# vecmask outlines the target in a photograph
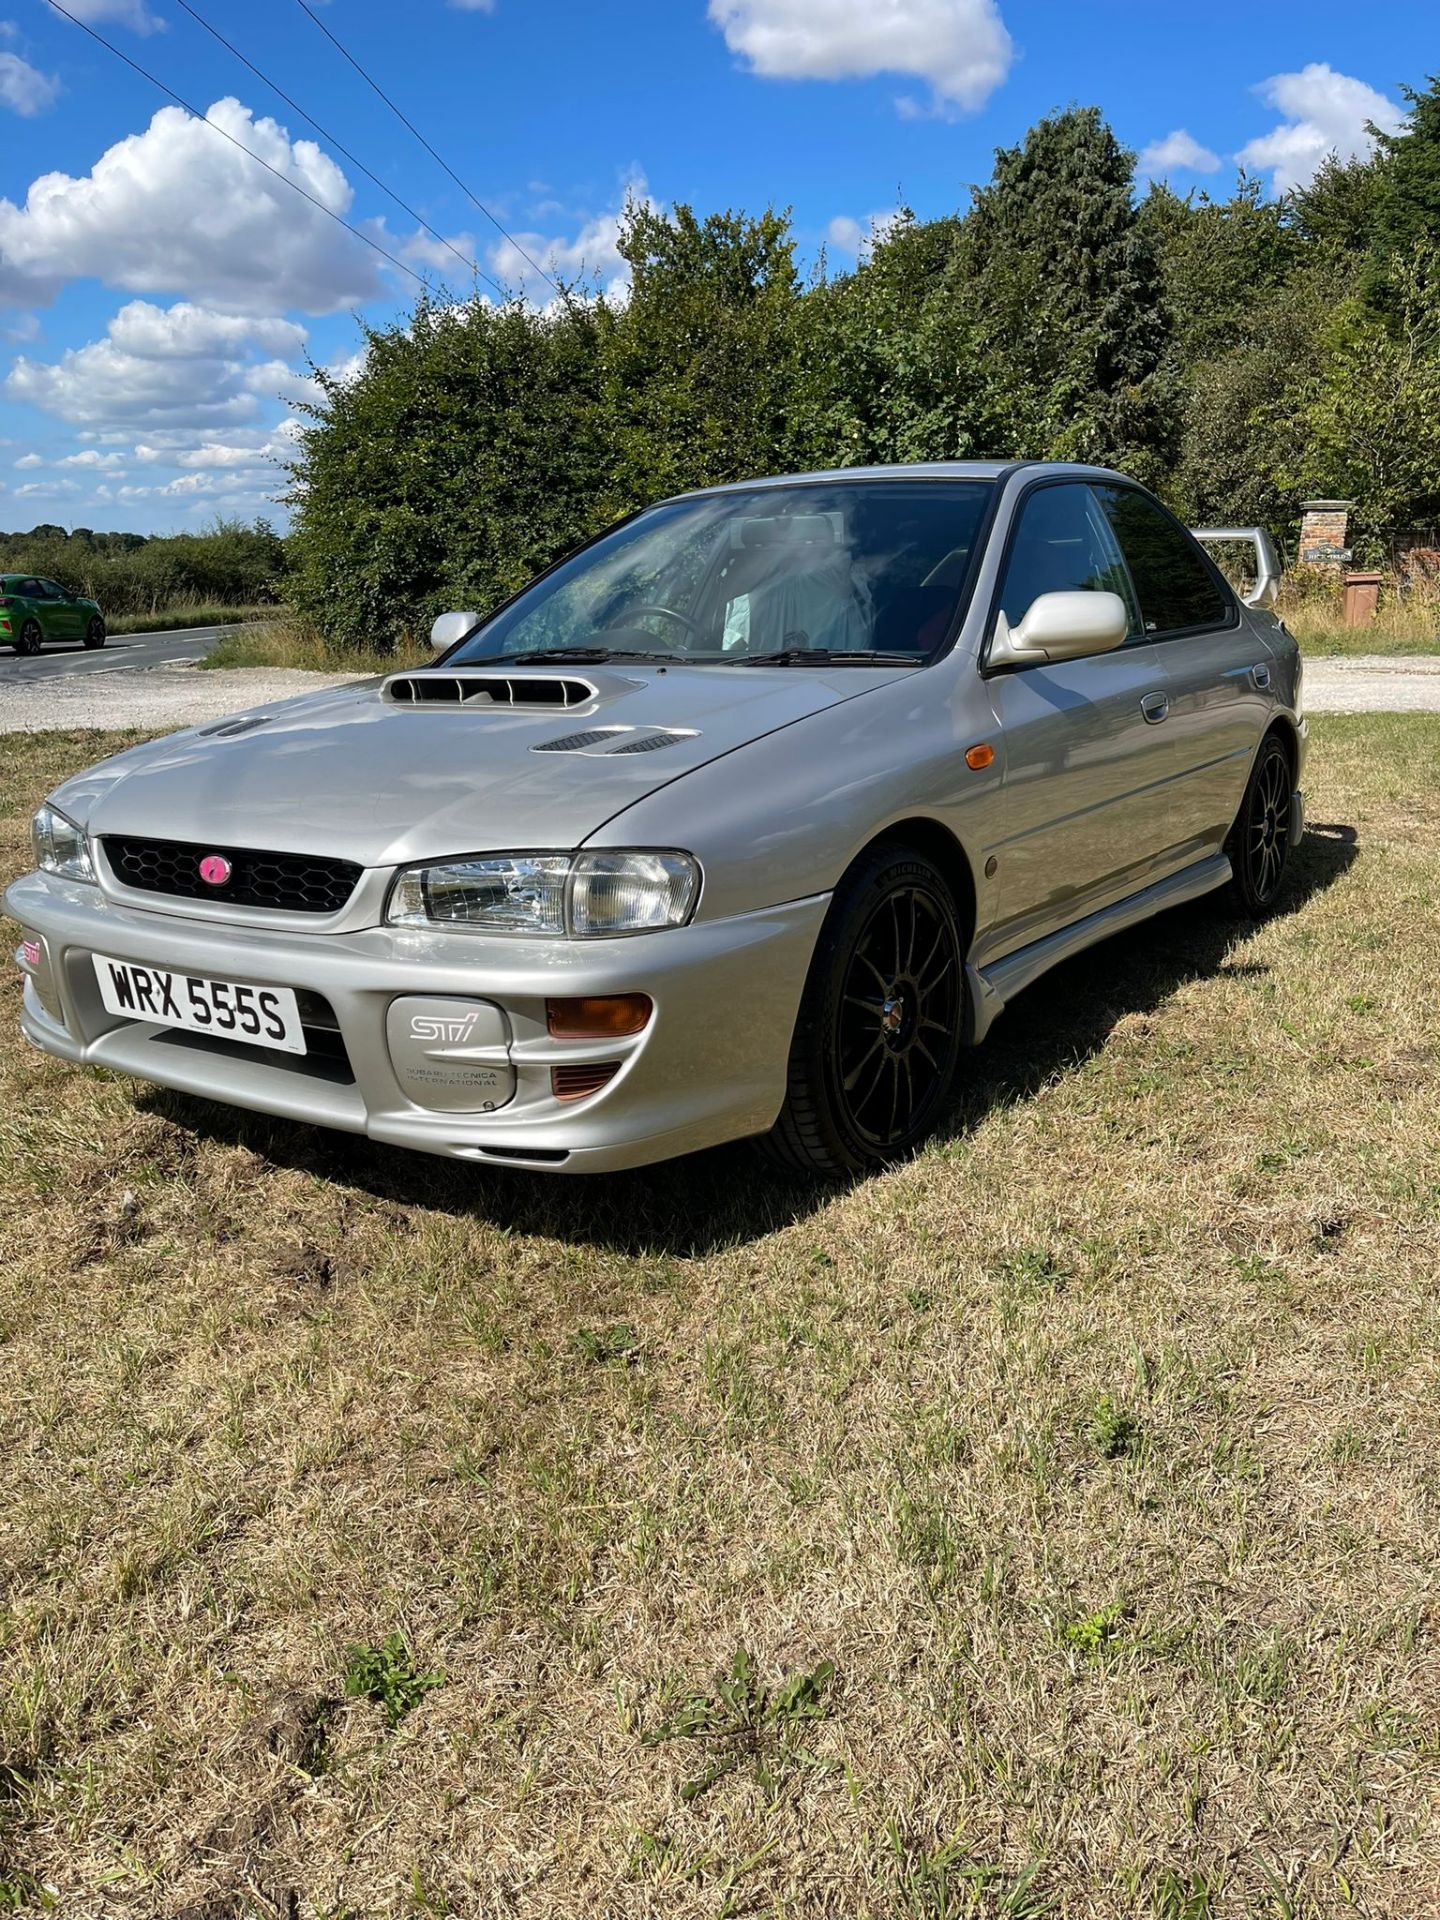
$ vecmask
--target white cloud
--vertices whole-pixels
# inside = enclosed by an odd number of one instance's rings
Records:
[[[449,4],[458,10],[491,14],[495,9],[495,0],[449,0]]]
[[[304,348],[307,336],[304,326],[282,318],[221,313],[185,302],[176,303],[166,310],[139,299],[121,308],[108,325],[107,334],[119,349],[141,357],[170,359],[224,355],[253,344],[273,354],[298,353]]]
[[[1278,194],[1307,184],[1331,152],[1344,162],[1368,153],[1375,143],[1365,127],[1371,121],[1387,132],[1398,132],[1406,123],[1402,109],[1364,81],[1336,72],[1326,63],[1311,63],[1299,72],[1275,75],[1254,90],[1285,117],[1270,133],[1248,142],[1235,157],[1242,166],[1271,174],[1273,190]]]
[[[59,91],[59,81],[43,74],[20,55],[6,51],[0,53],[0,103],[23,117],[34,117],[48,110],[54,103]]]
[[[625,208],[631,202],[657,208],[642,172],[633,169],[625,183],[619,207],[584,218],[573,238],[523,231],[488,248],[487,267],[503,286],[545,303],[554,291],[523,256],[527,255],[563,286],[598,287],[612,302],[623,303],[630,295],[630,268],[618,249]]]
[[[861,221],[847,215],[836,215],[828,224],[825,237],[828,246],[838,253],[857,259],[862,252],[868,253],[876,243],[882,242],[900,217],[899,208],[872,212]]]
[[[1178,129],[1143,148],[1138,157],[1137,170],[1140,177],[1150,179],[1165,179],[1172,171],[1215,172],[1221,165],[1220,157],[1197,141],[1185,129]]]
[[[77,483],[68,479],[27,483],[14,489],[14,498],[64,496],[70,496],[82,491]]]
[[[121,468],[126,464],[124,456],[117,451],[103,453],[93,448],[88,448],[83,451],[65,456],[56,463],[61,467],[85,468],[92,470],[114,471]]]
[[[53,364],[18,355],[4,384],[7,393],[76,425],[93,428],[169,428],[193,440],[226,425],[245,425],[259,417],[261,395],[272,395],[286,383],[303,390],[307,378],[279,359],[256,360],[253,356],[281,346],[299,352],[305,331],[294,323],[265,316],[245,317],[215,313],[183,302],[165,310],[143,302],[131,302],[110,321],[106,338],[67,351]]]
[[[766,78],[841,80],[890,73],[910,75],[930,83],[937,112],[977,111],[1005,79],[1013,59],[1013,45],[994,0],[709,0],[709,18],[720,28],[730,49],[744,58],[755,73]],[[902,111],[920,112],[913,102],[902,102]]]
[[[164,30],[165,22],[147,10],[142,0],[67,0],[67,10],[78,19],[91,23],[110,22],[126,26],[143,35]]]
[[[272,118],[257,118],[234,97],[212,104],[208,118],[321,203],[313,207],[208,126],[176,107],[161,108],[144,131],[110,146],[83,179],[52,172],[33,181],[22,207],[0,198],[0,301],[31,305],[51,299],[66,281],[89,276],[129,290],[181,293],[239,312],[328,311],[373,298],[382,290],[374,257],[320,209],[346,215],[354,195],[341,168],[312,141],[295,140]]]
[[[31,469],[42,467],[45,463],[44,459],[33,451],[22,456],[16,460],[15,467],[22,469]]]

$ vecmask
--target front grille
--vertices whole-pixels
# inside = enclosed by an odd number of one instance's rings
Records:
[[[353,862],[284,853],[134,837],[104,836],[101,843],[117,880],[128,888],[175,897],[210,900],[240,906],[316,914],[335,914],[347,903],[363,871]],[[202,861],[217,854],[230,863],[231,873],[223,885],[210,885],[199,875]]]

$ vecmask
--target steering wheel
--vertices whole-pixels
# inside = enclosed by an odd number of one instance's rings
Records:
[[[619,620],[610,623],[610,627],[630,625],[635,617],[644,614],[654,614],[673,621],[683,628],[687,636],[698,635],[698,629],[694,621],[678,610],[659,603],[637,603],[627,608]],[[672,651],[676,650],[678,642],[664,639],[661,635],[652,635],[655,639]]]

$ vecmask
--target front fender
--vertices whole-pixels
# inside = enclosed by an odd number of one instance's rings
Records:
[[[662,845],[690,850],[701,862],[705,877],[700,917],[725,917],[831,891],[862,848],[899,821],[929,820],[959,843],[976,878],[983,874],[982,852],[997,806],[1005,759],[992,714],[971,664],[949,659],[758,740],[683,776],[617,815],[586,841],[587,847]],[[978,771],[966,766],[965,749],[988,739],[995,747],[993,763]]]

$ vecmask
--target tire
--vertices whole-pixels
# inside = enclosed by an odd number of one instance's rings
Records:
[[[1246,918],[1259,919],[1271,912],[1281,891],[1290,853],[1290,819],[1293,778],[1290,757],[1281,739],[1272,732],[1261,745],[1238,814],[1224,847],[1232,865],[1232,880],[1227,894],[1231,908]]]
[[[84,644],[87,649],[98,649],[104,647],[107,636],[104,622],[101,617],[95,616],[89,621],[84,638]]]
[[[37,655],[41,650],[43,636],[39,623],[32,619],[27,619],[22,626],[19,636],[14,644],[17,653],[29,656]]]
[[[889,843],[863,855],[838,886],[821,931],[803,994],[789,1057],[785,1103],[773,1131],[760,1142],[768,1157],[791,1171],[837,1178],[868,1172],[905,1158],[931,1131],[945,1110],[958,1063],[965,1006],[964,943],[952,891],[937,867],[915,848]]]

